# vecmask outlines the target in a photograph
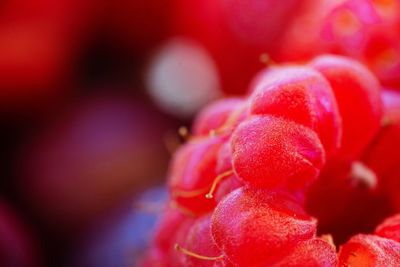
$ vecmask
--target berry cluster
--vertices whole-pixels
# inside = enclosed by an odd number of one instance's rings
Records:
[[[160,222],[151,247],[142,262],[142,266],[244,266],[248,267],[285,266],[400,266],[400,215],[389,218],[377,227],[373,234],[369,234],[382,219],[400,208],[400,199],[397,194],[398,183],[396,167],[399,162],[400,110],[400,94],[386,91],[382,93],[379,82],[364,66],[353,60],[338,56],[322,55],[303,65],[291,65],[273,66],[260,72],[252,82],[247,97],[224,99],[211,104],[198,115],[193,126],[193,136],[186,136],[188,141],[175,152],[170,168],[168,185],[171,197],[169,206]],[[342,245],[337,253],[334,240]]]
[[[284,35],[282,43],[281,56],[283,60],[296,60],[309,58],[313,55],[329,52],[337,53],[355,58],[367,65],[385,86],[399,88],[400,62],[399,30],[400,24],[400,0],[387,0],[383,1],[373,0],[310,1],[300,16],[297,16],[292,24]],[[304,38],[304,32],[307,32],[307,38]]]

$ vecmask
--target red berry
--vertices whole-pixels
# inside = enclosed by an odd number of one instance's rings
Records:
[[[205,107],[199,114],[196,118],[193,124],[193,135],[209,135],[211,132],[216,130],[225,124],[230,115],[245,101],[239,98],[226,98],[228,99],[223,99],[212,103]]]
[[[218,153],[216,170],[218,174],[232,169],[232,155],[231,146],[229,141],[228,141],[222,145]]]
[[[172,161],[169,173],[169,182],[172,198],[181,206],[196,214],[205,213],[212,210],[216,204],[214,199],[208,199],[204,197],[210,189],[213,182],[219,173],[215,172],[217,161],[217,153],[224,142],[224,138],[215,136],[215,137],[200,138],[192,139],[177,151]]]
[[[236,129],[231,138],[232,153],[234,170],[237,175],[243,182],[252,186],[267,188],[287,188],[293,191],[302,189],[316,178],[325,161],[325,153],[323,148],[316,133],[308,128],[296,123],[272,116],[254,116],[244,122]]]
[[[224,124],[217,130],[217,134],[224,134],[228,135],[232,133],[237,127],[240,123],[247,119],[250,115],[248,101],[245,101],[235,109],[229,116]]]
[[[272,266],[281,267],[322,267],[320,266],[329,267],[336,267],[338,261],[336,252],[334,246],[323,240],[318,238],[314,238],[306,241],[301,242],[292,249],[283,260]]]
[[[322,73],[329,82],[335,95],[338,105],[343,124],[343,130],[342,145],[338,157],[344,159],[353,159],[359,156],[379,130],[382,116],[382,105],[380,97],[380,85],[374,76],[366,68],[356,61],[342,57],[326,55],[318,57],[309,64],[317,70]]]
[[[195,221],[194,219],[190,219],[188,220],[187,220],[182,224],[180,226],[177,230],[175,235],[171,240],[171,244],[173,244],[170,248],[169,252],[168,253],[168,261],[172,267],[184,267],[186,259],[185,258],[185,254],[182,253],[176,249],[176,244],[184,244],[187,237],[190,229],[194,223]],[[172,224],[171,227],[175,227]]]
[[[382,266],[387,261],[388,266],[400,266],[400,243],[396,242],[398,238],[399,220],[396,216],[389,219],[376,228],[376,235],[356,235],[343,245],[338,257],[331,232],[336,241],[343,242],[355,233],[373,231],[376,224],[393,211],[387,195],[392,196],[398,189],[396,178],[400,172],[395,166],[399,158],[390,146],[394,141],[380,144],[381,135],[376,135],[381,128],[382,106],[379,84],[372,74],[361,65],[350,59],[328,55],[317,58],[306,67],[296,66],[273,67],[258,74],[251,85],[248,99],[218,101],[210,105],[197,117],[194,128],[195,136],[179,149],[171,164],[169,182],[172,200],[180,211],[189,213],[198,218],[180,223],[173,218],[168,224],[177,228],[166,227],[164,231],[176,244],[173,252],[168,241],[164,243],[165,253],[160,257],[160,250],[151,252],[163,262],[166,257],[171,266],[234,266],[238,267],[293,266],[327,267],[344,266]],[[386,128],[393,128],[397,123],[396,112],[398,100],[385,96],[385,108],[391,111],[384,121]],[[330,238],[316,238],[317,225],[319,232],[329,234]],[[377,163],[378,168],[372,168],[371,158]],[[374,153],[377,144],[384,149]],[[343,125],[343,143],[340,142]],[[330,158],[326,166],[326,153]]]
[[[365,43],[361,51],[362,55],[362,63],[363,61],[379,79],[383,85],[398,88],[400,87],[400,44],[399,42],[400,34],[398,29],[394,27],[376,27],[368,34],[368,38]]]
[[[323,76],[310,68],[293,66],[294,67],[283,67],[266,73],[264,77],[258,77],[258,81],[255,85],[255,90],[250,98],[250,108],[252,114],[264,114],[277,116],[306,126],[314,130],[319,136],[327,154],[331,155],[339,148],[342,129],[341,120],[335,98],[329,84]]]
[[[188,232],[187,236],[183,245],[184,247],[182,252],[184,253],[184,267],[221,267],[230,264],[226,258],[222,254],[220,250],[216,246],[211,234],[211,214],[198,218],[190,228]],[[182,247],[177,247],[182,250]]]
[[[233,175],[226,178],[222,181],[220,183],[214,195],[215,195],[215,199],[218,204],[226,195],[227,195],[234,190],[243,186],[243,184],[233,173]]]
[[[168,252],[174,245],[173,240],[177,232],[182,225],[187,221],[193,221],[193,219],[182,214],[179,210],[173,209],[169,209],[165,211],[156,228],[154,236],[154,240],[153,245],[159,249],[164,252]]]
[[[186,216],[176,209],[167,209],[156,228],[152,243],[150,243],[150,247],[147,253],[140,262],[141,266],[146,267],[157,267],[160,265],[163,267],[169,267],[182,266],[184,259],[184,255],[176,251],[174,247],[176,243],[183,243],[191,226],[192,226],[195,220],[194,218]]]
[[[400,242],[400,213],[399,213],[390,217],[385,220],[380,224],[379,224],[375,230],[375,234],[379,236],[387,238]]]
[[[310,3],[304,10],[300,10],[294,21],[284,33],[279,60],[306,60],[316,55],[324,53],[332,53],[352,57],[364,63],[378,78],[384,86],[399,87],[400,83],[400,47],[398,41],[399,37],[400,5],[397,0],[382,1],[362,0],[346,0],[342,1],[309,1]],[[304,32],[307,32],[307,38],[304,38]]]
[[[212,216],[211,229],[213,237],[218,247],[230,261],[236,264],[236,266],[250,266],[254,267],[263,266],[267,266],[282,259],[288,251],[300,242],[311,238],[315,235],[316,227],[316,221],[305,213],[299,205],[288,195],[270,191],[247,188],[239,188],[228,195],[218,204]]]
[[[364,235],[360,234],[353,237],[345,244],[340,248],[339,255],[339,266],[369,267],[393,267],[400,266],[400,243],[392,240],[372,235]]]

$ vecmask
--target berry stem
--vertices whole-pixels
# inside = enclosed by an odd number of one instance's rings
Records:
[[[208,188],[203,188],[201,189],[189,191],[179,190],[173,190],[172,195],[176,197],[189,198],[195,197],[200,195],[206,192],[207,192]]]
[[[196,217],[196,214],[190,210],[184,207],[183,207],[180,205],[175,201],[171,201],[170,203],[170,207],[177,210],[183,214],[184,214],[190,217]]]
[[[182,253],[191,257],[193,257],[202,260],[207,260],[212,261],[221,260],[225,257],[223,255],[212,257],[201,255],[198,254],[188,250],[182,247],[178,244],[176,243],[174,247],[175,249],[176,250]]]
[[[205,196],[207,199],[211,199],[213,198],[213,194],[216,188],[216,187],[221,180],[227,177],[228,177],[233,174],[233,170],[228,170],[218,175],[214,180],[209,191]]]
[[[216,177],[213,182],[210,188],[204,188],[196,190],[188,191],[174,189],[171,194],[176,197],[189,198],[196,197],[203,194],[207,192],[206,197],[207,199],[211,199],[213,198],[213,194],[216,188],[216,187],[221,180],[233,174],[233,170],[229,170],[227,171],[222,173],[217,176]]]

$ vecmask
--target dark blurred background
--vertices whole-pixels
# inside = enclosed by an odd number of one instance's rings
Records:
[[[143,224],[153,223],[155,214],[135,213],[135,201],[146,189],[163,183],[169,156],[168,146],[173,147],[178,140],[176,132],[179,125],[188,124],[193,112],[212,97],[207,95],[192,109],[175,112],[176,102],[162,106],[155,98],[173,98],[174,92],[148,91],[150,62],[158,48],[171,35],[170,20],[171,1],[162,1],[32,0],[5,0],[0,3],[0,238],[0,267],[35,266],[134,266],[135,252],[143,247]],[[166,193],[160,190],[150,198],[150,202]]]
[[[181,142],[176,130],[183,125],[189,126],[194,114],[207,103],[223,95],[216,65],[206,46],[196,40],[198,22],[195,18],[187,29],[182,22],[187,20],[186,10],[193,8],[190,1],[160,0],[119,0],[113,1],[91,0],[2,0],[0,6],[0,267],[69,266],[107,267],[133,266],[145,246],[161,204],[157,204],[167,195],[162,185],[165,181],[170,154]]]

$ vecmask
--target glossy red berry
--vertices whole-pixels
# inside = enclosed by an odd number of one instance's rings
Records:
[[[301,267],[305,266],[310,267],[337,267],[338,261],[336,251],[334,246],[323,240],[318,238],[314,238],[309,240],[301,242],[297,245],[289,252],[283,260],[272,266],[277,267]]]
[[[316,179],[325,161],[325,153],[323,148],[316,133],[310,129],[299,124],[280,118],[272,116],[254,116],[240,124],[231,137],[232,155],[232,159],[234,170],[237,175],[244,183],[255,187],[272,188],[285,188],[291,190],[302,190],[309,184]]]
[[[248,101],[244,101],[231,113],[224,124],[217,130],[217,134],[222,134],[229,135],[244,121],[250,116],[249,104]]]
[[[191,220],[187,220],[183,223],[177,229],[176,233],[171,240],[172,245],[171,246],[168,252],[168,261],[171,266],[176,267],[183,267],[185,266],[186,258],[185,254],[180,251],[177,249],[180,243],[181,244],[185,244],[185,241],[191,228],[195,222],[196,221],[192,218]],[[170,226],[173,227],[173,225]]]
[[[229,117],[244,101],[243,99],[239,98],[226,98],[228,99],[223,99],[212,103],[205,107],[199,114],[196,118],[193,124],[193,135],[208,135],[219,128],[224,125]]]
[[[179,228],[187,221],[193,221],[193,218],[187,216],[183,214],[177,209],[170,208],[165,211],[157,226],[156,227],[153,239],[153,245],[163,252],[167,252],[174,246],[173,240],[176,235]]]
[[[360,234],[353,237],[339,249],[339,266],[369,267],[391,267],[400,266],[400,243],[393,240],[388,239],[372,235],[366,235]]]
[[[226,266],[230,264],[226,258],[221,252],[216,245],[212,237],[211,232],[211,214],[210,214],[197,218],[190,228],[187,234],[184,244],[181,245],[185,247],[182,247],[178,244],[177,248],[184,254],[184,267],[219,267]]]
[[[232,169],[232,155],[231,146],[229,141],[228,141],[222,145],[218,153],[217,159],[217,163],[216,168],[217,173],[221,173]]]
[[[283,34],[283,39],[279,59],[285,61],[292,60],[307,60],[319,54],[328,53],[338,54],[354,58],[367,66],[377,77],[383,85],[398,88],[400,84],[400,55],[399,36],[400,5],[397,0],[382,1],[362,0],[342,0],[338,1],[309,1],[305,8],[299,11],[293,22]],[[304,38],[304,32],[307,32],[307,38]]]
[[[379,224],[375,230],[375,234],[379,236],[387,238],[400,242],[400,213],[398,213],[386,219],[380,224]]]
[[[305,213],[295,200],[283,193],[274,192],[270,191],[251,188],[239,188],[228,195],[220,202],[214,211],[212,216],[211,229],[213,237],[218,247],[229,260],[237,266],[251,266],[256,267],[263,266],[267,266],[282,259],[292,248],[300,242],[311,238],[315,235],[316,227],[316,221]]]
[[[398,42],[400,35],[397,27],[393,27],[390,25],[388,26],[375,27],[368,33],[368,37],[364,45],[361,50],[362,57],[360,60],[370,68],[372,72],[376,75],[383,85],[398,88],[400,87],[400,43]],[[396,15],[398,16],[400,19],[400,15]],[[399,11],[396,12],[399,14]]]
[[[224,145],[222,145],[218,154],[216,170],[220,178],[222,174],[222,178],[220,180],[216,180],[215,183],[218,183],[218,187],[215,191],[215,199],[217,203],[226,195],[232,191],[244,185],[241,179],[240,181],[232,169],[233,168],[232,163],[232,155],[230,143],[228,140]]]
[[[205,198],[205,197],[217,175],[216,171],[217,157],[218,152],[224,141],[223,137],[213,136],[215,137],[197,138],[191,140],[179,149],[174,156],[169,173],[169,184],[172,199],[179,205],[195,214],[201,214],[212,210],[215,205],[215,200]]]
[[[342,145],[338,157],[342,159],[354,159],[358,157],[377,133],[381,125],[382,113],[382,105],[380,95],[380,87],[379,83],[372,73],[371,73],[362,65],[354,60],[342,57],[326,55],[318,57],[311,62],[310,66],[319,71],[329,82],[335,95],[338,105],[340,114],[342,118],[343,128]]]
[[[286,67],[278,68],[273,71],[269,71],[262,77],[258,77],[256,85],[254,84],[255,89],[250,98],[250,108],[252,114],[262,114],[271,115],[284,118],[306,126],[314,130],[318,135],[325,149],[327,155],[331,155],[337,150],[341,143],[342,125],[335,97],[328,82],[321,74],[310,68],[297,66]]]

